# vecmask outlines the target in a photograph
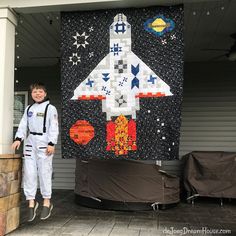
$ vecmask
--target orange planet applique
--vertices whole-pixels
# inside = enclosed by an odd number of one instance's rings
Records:
[[[85,145],[90,142],[91,138],[92,140],[94,136],[94,128],[88,121],[84,120],[77,120],[75,124],[74,123],[70,129],[70,137],[74,142],[78,144]]]

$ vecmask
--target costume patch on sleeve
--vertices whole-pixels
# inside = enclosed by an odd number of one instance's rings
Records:
[[[33,116],[33,112],[31,111],[29,111],[27,115],[28,117],[32,117]]]

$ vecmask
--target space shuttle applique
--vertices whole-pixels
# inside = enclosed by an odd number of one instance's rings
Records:
[[[136,138],[136,111],[140,109],[140,105],[139,102],[140,98],[159,97],[169,96],[173,95],[170,91],[170,87],[158,76],[137,56],[131,51],[131,26],[127,21],[125,14],[119,13],[114,18],[114,22],[111,24],[109,29],[110,33],[110,51],[108,55],[104,57],[84,81],[83,80],[74,91],[74,95],[71,99],[78,100],[102,100],[102,111],[106,113],[106,118],[107,122],[106,127],[106,141],[107,143],[106,150],[115,152],[115,155],[127,155],[129,151],[133,151],[137,150]]]

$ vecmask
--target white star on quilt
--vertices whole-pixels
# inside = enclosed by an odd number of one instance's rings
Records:
[[[90,28],[89,26],[89,32],[95,31],[93,30],[95,29],[91,26]]]
[[[78,62],[81,62],[80,57],[76,54],[78,53],[72,53],[72,55],[73,56],[69,57],[69,62],[72,62],[72,65],[77,65]]]
[[[171,41],[172,40],[176,39],[176,35],[174,34],[169,37],[171,37]]]
[[[89,44],[86,40],[89,36],[84,33],[86,32],[84,32],[80,35],[77,31],[75,36],[72,37],[76,40],[75,41],[73,45],[76,45],[77,49],[78,48],[81,46],[85,48],[87,44],[88,45]]]
[[[166,39],[162,39],[164,40],[161,40],[162,45],[168,44],[167,43]]]
[[[89,52],[89,56],[90,58],[94,56],[94,52]]]

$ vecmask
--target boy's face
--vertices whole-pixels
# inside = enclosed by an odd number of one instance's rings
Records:
[[[37,103],[38,103],[42,102],[45,98],[47,94],[46,93],[43,89],[37,88],[36,88],[32,90],[31,95],[33,100]]]

